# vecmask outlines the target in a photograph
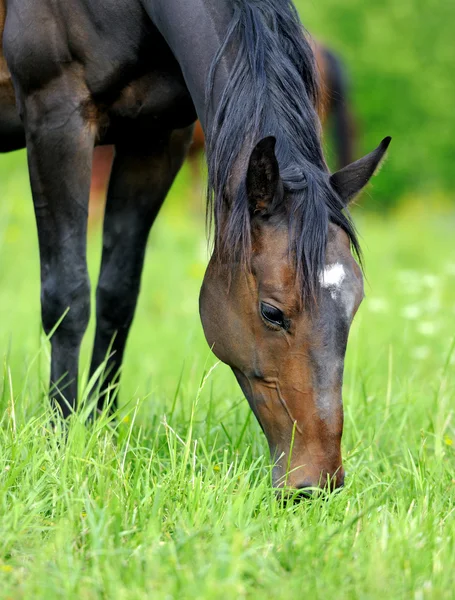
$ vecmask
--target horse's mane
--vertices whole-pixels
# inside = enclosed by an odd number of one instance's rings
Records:
[[[359,254],[359,245],[353,225],[340,200],[329,184],[329,175],[322,149],[319,119],[315,110],[318,94],[318,78],[312,49],[307,39],[292,0],[233,0],[234,8],[233,17],[224,40],[212,64],[207,87],[207,105],[209,109],[217,68],[226,53],[233,57],[232,70],[206,137],[209,174],[208,193],[208,214],[214,224],[214,256],[223,262],[241,262],[248,268],[251,255],[251,234],[249,208],[244,171],[234,194],[227,194],[235,167],[244,161],[245,145],[248,145],[247,161],[254,145],[265,136],[273,135],[277,138],[276,152],[285,189],[290,229],[290,251],[294,261],[304,300],[316,299],[319,288],[319,275],[324,266],[329,220],[346,231],[355,250]]]

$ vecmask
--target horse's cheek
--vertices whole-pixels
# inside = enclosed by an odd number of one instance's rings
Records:
[[[244,324],[239,322],[235,315],[228,315],[223,311],[222,315],[217,308],[213,307],[209,312],[201,312],[203,327],[206,339],[210,347],[219,360],[232,367],[238,368],[243,370],[249,363],[248,345],[248,337],[245,330]]]
[[[225,342],[226,336],[224,318],[224,303],[217,300],[217,295],[214,291],[211,286],[204,281],[200,294],[199,307],[201,321],[206,340],[209,346],[217,357],[223,362],[228,363],[228,354]]]
[[[214,294],[207,288],[201,290],[200,305],[200,314],[204,332],[207,342],[210,347],[219,360],[232,367],[242,369],[249,363],[248,348],[248,328],[243,321],[231,305],[221,299],[218,295]]]

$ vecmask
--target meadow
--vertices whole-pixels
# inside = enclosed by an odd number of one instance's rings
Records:
[[[202,194],[191,192],[186,169],[179,177],[152,233],[149,243],[141,296],[126,355],[120,395],[122,407],[116,424],[105,417],[86,427],[87,406],[72,418],[67,436],[50,430],[46,393],[50,350],[40,325],[38,251],[24,153],[3,157],[0,184],[0,353],[3,371],[0,386],[0,599],[269,598],[416,598],[454,598],[453,569],[455,562],[455,256],[453,207],[434,209],[435,199],[406,203],[386,217],[366,210],[376,188],[370,188],[354,211],[365,255],[366,296],[350,335],[344,383],[345,428],[343,450],[347,474],[345,490],[294,505],[277,502],[270,483],[271,466],[265,439],[228,368],[216,362],[204,339],[198,315],[198,293],[207,260]],[[89,234],[90,262],[93,290],[100,257],[99,224],[94,224]],[[93,322],[82,351],[82,402],[88,398],[87,370],[93,336]]]

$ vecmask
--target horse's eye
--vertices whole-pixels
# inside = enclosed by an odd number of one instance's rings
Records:
[[[284,316],[283,312],[279,309],[271,305],[261,301],[261,314],[264,319],[274,325],[278,326],[282,328],[287,329],[287,321]]]

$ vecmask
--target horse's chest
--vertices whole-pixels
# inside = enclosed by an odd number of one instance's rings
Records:
[[[153,122],[169,122],[169,125],[175,128],[188,126],[195,118],[194,107],[190,96],[182,79],[172,73],[161,70],[153,70],[129,81],[120,91],[106,108],[112,126],[121,121],[138,120],[153,124]]]
[[[185,84],[179,66],[161,36],[152,30],[147,36],[138,36],[137,43],[126,42],[120,45],[117,39],[109,38],[87,57],[85,63],[85,78],[87,86],[100,118],[100,138],[107,137],[114,142],[119,133],[128,135],[134,126],[134,135],[154,127],[177,128],[186,127],[196,119],[192,100]]]

